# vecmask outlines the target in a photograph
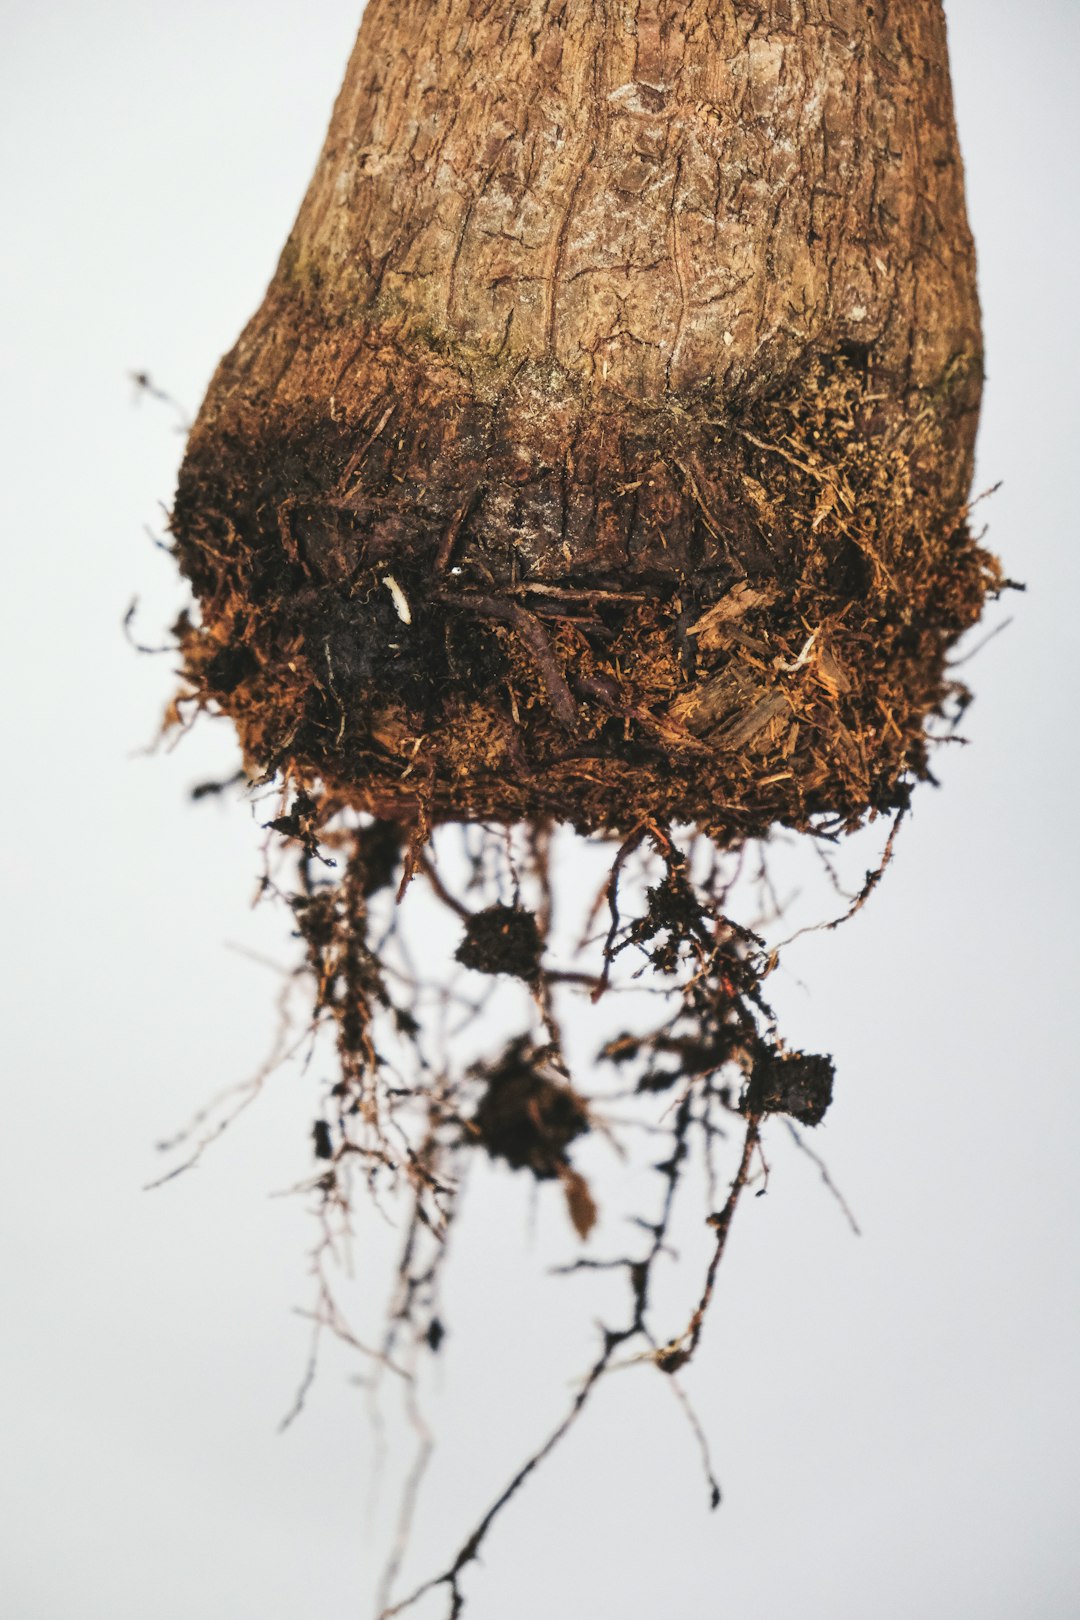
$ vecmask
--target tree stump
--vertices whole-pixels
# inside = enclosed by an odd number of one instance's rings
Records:
[[[177,552],[201,611],[181,626],[187,675],[200,699],[233,716],[250,762],[381,817],[400,821],[562,819],[588,830],[691,821],[722,843],[829,816],[846,826],[901,803],[926,766],[925,721],[947,698],[946,650],[975,619],[996,575],[965,521],[981,382],[979,315],[939,0],[702,0],[596,4],[594,0],[370,0],[315,175],[262,306],[216,372],[187,448],[172,518]]]

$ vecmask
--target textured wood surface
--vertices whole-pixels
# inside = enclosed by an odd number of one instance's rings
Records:
[[[497,576],[517,568],[664,568],[659,534],[682,555],[703,507],[748,565],[764,560],[711,449],[710,425],[736,402],[778,390],[809,356],[869,345],[889,396],[937,386],[951,363],[980,353],[973,256],[952,114],[943,14],[938,0],[640,3],[370,0],[317,170],[264,305],[218,373],[196,436],[227,424],[254,446],[263,438],[329,423],[356,423],[359,445],[382,422],[351,480],[352,510],[391,546],[452,522],[461,505]],[[973,369],[958,406],[956,484],[967,483],[977,389]],[[396,501],[381,497],[387,475],[399,486]]]
[[[941,8],[936,0],[806,0],[802,3],[573,3],[479,4],[474,0],[406,4],[371,0],[317,173],[283,260],[276,290],[297,293],[336,318],[371,320],[408,349],[437,337],[508,374],[524,361],[555,363],[586,383],[651,403],[706,388],[721,399],[783,373],[810,347],[875,342],[883,364],[910,369],[915,383],[933,382],[958,349],[977,346],[970,239],[964,216]]]

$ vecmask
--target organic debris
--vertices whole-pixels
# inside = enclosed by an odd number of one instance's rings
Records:
[[[653,559],[613,577],[546,560],[533,577],[509,553],[500,559],[474,530],[484,499],[480,490],[456,526],[453,576],[438,571],[424,552],[387,554],[383,540],[327,494],[360,470],[350,436],[326,430],[302,446],[253,447],[259,474],[239,460],[235,444],[201,446],[185,466],[173,520],[177,554],[203,605],[199,622],[183,615],[177,626],[192,702],[232,716],[254,774],[285,772],[305,791],[401,824],[450,820],[569,820],[585,831],[690,821],[726,845],[781,825],[805,831],[826,815],[845,830],[899,805],[928,768],[926,718],[943,712],[956,693],[946,654],[1002,582],[996,563],[970,535],[963,504],[935,472],[950,456],[952,397],[965,397],[965,373],[944,377],[938,399],[889,407],[870,356],[852,352],[814,361],[776,397],[746,403],[710,428],[710,457],[728,486],[729,509],[755,528],[757,552],[737,563],[687,528],[679,550],[669,524],[666,573],[646,529],[628,552]],[[409,474],[394,461],[392,438],[367,447],[389,489]],[[332,522],[337,563],[330,567],[318,536]],[[623,469],[628,484],[649,471],[630,458]]]

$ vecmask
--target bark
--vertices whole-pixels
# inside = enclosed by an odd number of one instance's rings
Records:
[[[422,788],[437,815],[569,813],[588,825],[677,813],[729,832],[894,802],[903,773],[921,770],[923,717],[942,701],[944,648],[979,610],[987,568],[963,526],[982,373],[978,309],[939,0],[527,0],[370,0],[315,175],[262,307],[217,371],[192,436],[175,506],[178,555],[202,602],[202,626],[184,633],[195,688],[234,713],[252,755],[328,781],[362,807],[405,814]],[[889,648],[889,679],[856,643],[903,617],[916,646]],[[793,784],[767,793],[760,782],[780,769]],[[815,655],[788,670],[812,632]]]

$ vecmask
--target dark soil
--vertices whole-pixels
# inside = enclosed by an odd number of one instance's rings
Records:
[[[491,1069],[485,1070],[487,1085],[470,1123],[475,1137],[492,1157],[502,1159],[517,1169],[528,1169],[539,1181],[559,1177],[568,1163],[567,1152],[570,1143],[589,1129],[588,1113],[583,1100],[569,1086],[545,1077],[539,1055],[532,1052],[524,1041],[515,1041]]]
[[[181,478],[173,521],[177,554],[199,597],[202,619],[178,624],[191,696],[234,717],[253,773],[286,772],[307,791],[392,821],[559,818],[589,830],[689,820],[724,843],[829,815],[845,826],[902,804],[909,781],[927,773],[926,720],[953,696],[945,655],[999,582],[994,563],[972,538],[957,487],[956,435],[971,397],[970,377],[944,377],[937,395],[908,398],[854,349],[813,363],[776,398],[745,402],[720,423],[689,416],[680,441],[667,417],[609,425],[621,444],[623,546],[616,548],[609,514],[596,536],[561,537],[557,514],[531,510],[531,550],[497,539],[509,496],[495,474],[512,447],[484,446],[491,464],[468,491],[416,484],[417,443],[385,433],[359,445],[342,426],[261,422],[257,443],[195,436]],[[552,469],[540,464],[515,486],[519,503],[549,486]],[[699,478],[685,460],[688,433],[700,449]]]
[[[485,974],[505,973],[529,981],[537,976],[542,950],[542,941],[534,914],[522,908],[497,904],[472,915],[466,926],[465,936],[455,953],[457,961],[469,968]]]
[[[784,1052],[762,1048],[757,1052],[742,1104],[745,1114],[783,1113],[808,1126],[820,1124],[832,1100],[835,1069],[830,1057]]]

